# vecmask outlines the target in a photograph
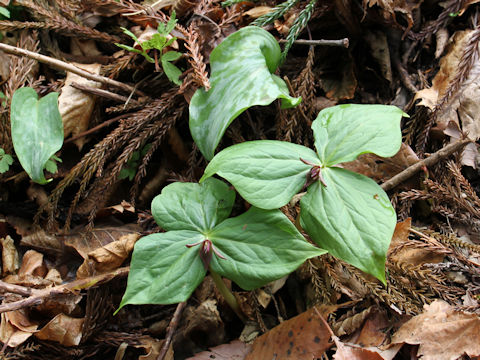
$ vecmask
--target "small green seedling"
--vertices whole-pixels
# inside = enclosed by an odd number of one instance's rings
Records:
[[[146,144],[141,151],[134,151],[131,156],[129,160],[127,162],[124,168],[120,171],[119,175],[119,179],[124,179],[128,178],[131,182],[133,180],[136,175],[137,171],[137,169],[140,163],[140,159],[144,157],[148,151],[152,146],[152,144]]]
[[[2,148],[0,148],[0,173],[4,173],[8,171],[11,164],[12,165],[13,163],[13,159],[11,155],[5,153],[5,150]]]
[[[116,43],[117,46],[125,50],[142,55],[148,62],[155,63],[158,67],[158,61],[149,55],[148,51],[153,49],[158,50],[158,54],[164,72],[168,79],[177,85],[183,83],[179,80],[179,76],[183,73],[180,69],[171,62],[178,60],[182,55],[181,53],[174,51],[168,51],[163,54],[163,50],[172,44],[176,39],[176,37],[169,37],[170,32],[173,30],[177,22],[175,18],[175,12],[173,12],[167,24],[159,23],[157,29],[157,33],[154,34],[151,39],[140,43],[137,37],[132,32],[127,29],[122,27],[123,32],[134,40],[140,47],[140,49],[126,45]]]
[[[48,182],[45,178],[43,170],[47,167],[47,171],[56,172],[56,166],[52,159],[59,161],[59,159],[53,155],[62,147],[64,137],[64,133],[62,119],[58,107],[58,93],[51,93],[39,99],[35,90],[29,87],[26,87],[16,90],[12,98],[11,105],[11,127],[12,141],[15,152],[20,163],[32,180],[40,184],[44,184]]]
[[[229,298],[220,276],[224,276],[232,280],[245,290],[255,289],[292,272],[307,259],[324,254],[326,251],[315,247],[307,242],[296,228],[280,210],[265,210],[253,207],[240,216],[229,218],[235,198],[235,192],[219,179],[209,178],[201,184],[176,182],[165,187],[152,203],[152,213],[155,220],[166,232],[153,234],[142,238],[136,243],[132,257],[127,288],[119,308],[129,304],[170,304],[187,300],[209,271],[221,291]],[[234,300],[231,304],[235,310]]]
[[[396,223],[396,215],[387,195],[378,184],[368,177],[343,169],[341,163],[351,161],[361,154],[374,153],[383,157],[393,156],[399,149],[401,144],[400,120],[405,114],[395,106],[350,104],[336,106],[322,110],[312,125],[314,135],[316,151],[300,145],[279,141],[267,140],[246,142],[229,147],[218,153],[208,165],[200,182],[216,174],[228,180],[245,200],[258,208],[275,209],[285,205],[303,188],[308,189],[301,199],[300,223],[313,241],[333,255],[377,277],[385,284],[385,266],[386,254]]]

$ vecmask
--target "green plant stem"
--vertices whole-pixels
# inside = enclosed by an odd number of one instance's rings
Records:
[[[210,274],[217,288],[220,292],[224,298],[227,303],[242,321],[245,323],[247,320],[236,299],[232,292],[228,289],[220,275],[214,271],[209,267]]]

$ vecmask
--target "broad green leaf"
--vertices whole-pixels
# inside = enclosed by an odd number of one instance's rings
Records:
[[[282,105],[286,107],[297,106],[301,99],[290,97],[285,82],[273,74],[279,64],[281,57],[280,47],[274,37],[266,31],[258,27],[247,26],[229,36],[213,50],[210,57],[211,71],[210,83],[212,88],[207,92],[203,89],[198,89],[192,98],[189,106],[190,116],[190,130],[194,140],[203,155],[209,160],[213,158],[215,149],[230,123],[247,108],[256,105],[268,105],[278,98],[282,99]]]
[[[218,153],[208,165],[200,182],[216,173],[230,182],[244,199],[255,206],[264,209],[275,209],[287,204],[294,195],[305,185],[311,166],[303,163],[300,158],[319,164],[318,157],[314,151],[304,146],[287,142],[268,140],[260,140],[241,143],[227,148]]]
[[[368,105],[346,104],[327,108],[321,111],[312,125],[315,139],[315,146],[320,159],[323,166],[332,166],[336,164],[355,160],[357,156],[366,153],[374,153],[383,157],[390,157],[397,153],[401,145],[401,134],[400,121],[403,116],[409,116],[395,106],[379,105]]]
[[[375,276],[385,283],[385,265],[386,253],[391,240],[396,223],[396,215],[387,195],[374,181],[367,177],[341,168],[327,168],[322,171],[327,188],[318,181],[309,187],[307,193],[301,200],[301,225],[316,244],[327,250],[333,255],[362,270]]]
[[[199,247],[186,248],[186,245],[205,240],[204,236],[197,232],[185,230],[181,231],[171,231],[164,233],[153,234],[142,238],[136,243],[132,257],[128,279],[127,289],[120,304],[119,309],[128,304],[172,304],[187,300],[191,294],[204,278],[206,271],[198,253]]]
[[[34,89],[26,87],[16,90],[12,98],[11,109],[11,126],[12,140],[16,154],[23,168],[34,181],[41,184],[47,183],[43,171],[45,165],[52,155],[62,147],[64,136],[63,126],[61,116],[58,109],[58,93],[51,93],[38,100],[38,96]]]
[[[209,233],[209,238],[217,250],[227,259],[222,259],[214,255],[210,265],[214,271],[232,280],[245,290],[252,290],[290,273],[300,266],[306,259],[324,254],[326,251],[315,247],[307,242],[295,227],[280,210],[264,210],[252,207],[247,212],[237,217],[228,219],[216,226],[214,230]]]
[[[206,232],[228,217],[232,209],[235,197],[235,192],[229,189],[228,185],[217,179],[212,178],[201,184],[176,182],[164,187],[160,195],[156,196],[152,202],[152,214],[157,224],[167,231],[172,230],[191,230],[201,232]]]

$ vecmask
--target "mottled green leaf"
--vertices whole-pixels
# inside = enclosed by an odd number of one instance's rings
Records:
[[[119,309],[128,304],[171,304],[187,300],[203,279],[206,273],[203,263],[198,255],[199,246],[187,248],[186,245],[204,240],[204,236],[197,232],[184,230],[153,234],[142,238],[135,244],[130,267],[127,288],[120,305]]]
[[[15,152],[23,168],[34,181],[41,184],[48,183],[44,176],[43,170],[48,160],[62,147],[64,135],[62,120],[58,108],[58,93],[51,93],[38,100],[38,96],[34,89],[27,87],[16,90],[12,98],[11,109],[11,126],[12,140]]]
[[[321,111],[312,125],[315,139],[315,146],[323,166],[331,166],[343,162],[354,161],[359,154],[374,153],[383,157],[390,157],[397,153],[401,145],[401,134],[400,121],[403,116],[409,116],[395,106],[346,104],[327,108]]]
[[[228,217],[231,211],[235,197],[235,192],[229,188],[227,184],[217,179],[211,178],[201,184],[176,182],[164,187],[160,195],[156,196],[152,202],[152,214],[159,226],[166,230],[188,230],[204,232],[213,228],[214,226]]]
[[[284,108],[298,105],[301,99],[290,97],[285,82],[273,74],[279,64],[281,56],[280,48],[274,37],[266,31],[258,27],[247,26],[229,36],[213,50],[210,57],[211,73],[210,82],[211,88],[208,92],[203,89],[198,89],[191,100],[189,109],[190,113],[190,129],[194,140],[203,155],[209,160],[214,156],[214,151],[230,123],[247,108],[256,105],[268,105],[276,99],[281,97]]]
[[[307,176],[311,166],[303,163],[300,159],[319,164],[318,157],[314,151],[303,146],[287,142],[268,140],[260,140],[241,143],[227,148],[217,154],[208,165],[200,182],[215,174],[227,179],[236,189],[242,197],[254,206],[265,209],[275,209],[287,204],[294,195],[306,184]]]
[[[328,168],[321,170],[327,187],[317,181],[309,187],[306,195],[301,198],[301,225],[310,236],[313,241],[333,255],[360,269],[377,277],[385,283],[385,263],[386,255],[396,223],[396,215],[387,195],[374,181],[367,177],[341,168]]]
[[[252,290],[284,276],[290,273],[300,266],[306,259],[324,254],[326,251],[315,247],[307,242],[286,216],[278,210],[264,210],[252,207],[247,212],[237,217],[228,219],[216,226],[214,230],[209,233],[209,238],[217,250],[227,259],[222,259],[214,255],[211,264],[212,270],[234,281],[245,290]]]

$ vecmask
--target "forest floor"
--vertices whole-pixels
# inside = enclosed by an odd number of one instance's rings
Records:
[[[0,70],[2,97],[0,113],[0,234],[1,250],[0,359],[302,359],[480,359],[480,177],[478,172],[480,121],[479,3],[475,0],[315,0],[259,1],[177,0],[151,1],[103,0],[1,0]],[[226,131],[216,151],[244,141],[262,139],[283,140],[313,148],[314,140],[310,126],[320,110],[342,103],[395,105],[410,116],[402,119],[403,144],[398,154],[387,159],[369,153],[341,166],[371,178],[386,190],[397,213],[398,222],[387,254],[385,283],[328,254],[308,260],[289,276],[250,292],[225,279],[240,305],[244,322],[229,308],[209,274],[186,302],[168,305],[127,305],[114,315],[125,292],[134,243],[144,236],[162,231],[152,217],[150,203],[172,181],[198,182],[208,164],[192,139],[189,128],[189,104],[196,89],[210,86],[210,54],[227,36],[255,21],[277,39],[286,57],[275,73],[287,83],[291,96],[302,97],[300,106],[282,110],[278,99],[267,106],[255,106],[240,114]],[[57,171],[44,172],[49,182],[43,185],[33,182],[22,167],[12,138],[11,109],[13,93],[29,85],[42,97],[57,91],[65,138],[57,156]],[[181,53],[168,64],[180,69],[181,76],[173,82],[162,71],[161,53],[153,48],[143,55],[114,44],[135,45],[123,27],[143,41],[151,39],[159,24],[167,24],[174,10],[178,21],[171,33],[176,39],[165,49]],[[299,204],[291,203],[281,209],[292,220],[299,215]],[[249,205],[238,196],[233,211],[242,213]],[[407,175],[395,184],[387,182],[399,173]]]

